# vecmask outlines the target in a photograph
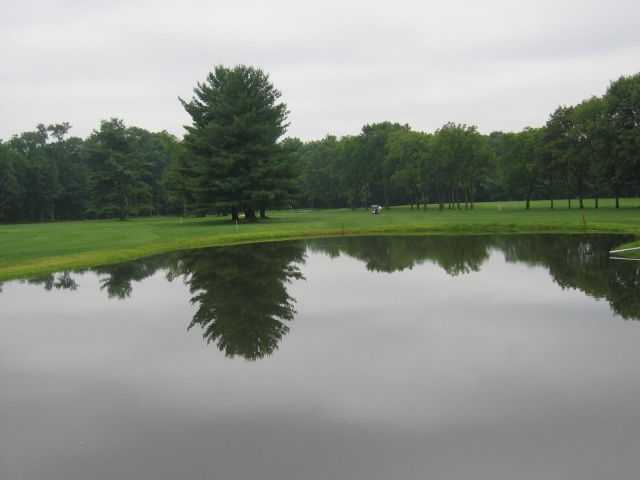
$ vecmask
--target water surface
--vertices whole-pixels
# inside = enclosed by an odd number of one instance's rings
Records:
[[[385,237],[328,239],[181,252],[84,272],[64,272],[35,280],[5,283],[0,294],[0,478],[25,480],[126,479],[461,479],[636,479],[640,470],[640,321],[640,263],[609,261],[607,251],[626,239],[612,236],[527,236],[495,237]]]

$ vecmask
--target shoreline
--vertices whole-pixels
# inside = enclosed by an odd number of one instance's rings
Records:
[[[18,280],[68,270],[77,270],[121,263],[151,256],[185,250],[274,242],[292,241],[318,238],[396,235],[400,236],[463,235],[497,235],[556,234],[603,234],[626,235],[636,237],[633,241],[622,244],[618,248],[625,248],[640,244],[640,229],[631,225],[580,225],[534,224],[520,225],[511,223],[462,224],[428,225],[402,224],[353,228],[307,228],[303,231],[295,229],[273,231],[265,230],[247,233],[243,232],[224,233],[212,232],[207,235],[172,240],[143,242],[132,248],[101,248],[76,254],[51,255],[39,258],[23,259],[0,265],[0,281]],[[262,225],[269,225],[268,221]]]

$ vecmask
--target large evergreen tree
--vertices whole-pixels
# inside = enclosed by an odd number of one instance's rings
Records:
[[[287,106],[280,101],[281,94],[272,84],[267,74],[257,68],[242,65],[232,68],[217,66],[204,82],[198,84],[190,101],[180,100],[192,119],[192,125],[186,127],[185,146],[194,157],[191,187],[195,198],[194,210],[203,213],[213,210],[231,213],[234,220],[238,219],[239,212],[243,210],[247,219],[254,219],[256,210],[264,211],[267,207],[282,203],[285,191],[282,187],[282,180],[292,175],[292,170],[285,165],[292,157],[283,153],[278,141],[287,129]]]
[[[606,95],[609,117],[613,127],[613,145],[612,154],[613,162],[612,174],[613,192],[616,199],[616,207],[619,207],[619,198],[623,187],[631,183],[637,184],[640,179],[639,169],[640,165],[640,73],[630,76],[624,76],[611,84],[608,89]]]

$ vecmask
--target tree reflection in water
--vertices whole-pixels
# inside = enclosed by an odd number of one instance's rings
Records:
[[[640,262],[611,260],[608,253],[613,248],[621,243],[619,238],[603,235],[567,235],[563,236],[524,235],[511,237],[498,237],[495,242],[504,253],[507,261],[524,263],[548,268],[553,279],[564,289],[575,289],[597,299],[605,299],[615,313],[627,320],[640,320]]]
[[[325,253],[332,257],[344,254],[364,262],[369,271],[390,273],[412,268],[427,261],[431,261],[441,267],[450,275],[455,276],[479,271],[481,266],[489,257],[489,248],[491,244],[491,237],[468,236],[448,237],[430,236],[432,237],[405,236],[403,237],[349,237],[312,240],[308,242],[310,250]]]
[[[260,359],[274,352],[289,329],[288,323],[295,318],[295,299],[288,294],[288,283],[304,278],[301,271],[307,250],[335,257],[345,255],[365,263],[367,269],[374,272],[398,272],[428,262],[437,265],[453,276],[478,272],[494,251],[502,252],[509,263],[520,263],[547,268],[554,281],[563,289],[577,289],[594,298],[606,300],[614,312],[625,319],[640,320],[640,262],[611,261],[607,251],[626,240],[619,236],[597,235],[513,235],[509,236],[354,237],[312,240],[307,242],[289,242],[206,249],[154,257],[118,265],[96,268],[101,287],[112,298],[126,299],[133,294],[133,283],[142,281],[160,271],[165,271],[168,280],[182,279],[188,287],[196,312],[187,328],[200,327],[207,342],[214,344],[229,357],[239,356],[251,360]],[[42,285],[48,290],[59,289],[76,290],[79,284],[70,272],[65,272],[31,280],[27,282]]]
[[[282,243],[196,251],[180,257],[170,270],[170,277],[183,276],[192,294],[191,302],[197,306],[197,310],[190,324],[189,329],[197,325],[201,327],[205,339],[210,343],[214,343],[229,357],[240,356],[253,361],[275,352],[282,337],[290,331],[286,322],[293,320],[296,312],[294,308],[295,300],[288,294],[287,284],[293,280],[304,279],[299,267],[304,261],[304,246],[299,243]]]
[[[170,259],[166,256],[157,256],[130,262],[97,268],[92,270],[103,277],[100,280],[101,290],[105,290],[110,298],[126,299],[131,296],[133,289],[132,282],[140,282],[153,275],[159,270],[165,269],[169,264]]]
[[[199,326],[207,343],[213,343],[229,357],[240,356],[250,360],[256,360],[272,353],[277,349],[281,339],[289,330],[287,323],[295,317],[295,300],[288,294],[287,285],[293,280],[304,279],[299,267],[304,263],[305,245],[296,242],[195,250],[148,258],[122,264],[94,269],[100,276],[101,289],[106,290],[110,298],[126,299],[133,294],[133,282],[140,282],[160,271],[166,271],[167,280],[172,281],[181,278],[190,290],[192,303],[196,306],[196,312],[188,327]]]
[[[34,285],[42,285],[48,292],[54,289],[59,290],[69,290],[76,291],[79,285],[70,272],[66,271],[61,273],[47,275],[30,279],[25,282]]]
[[[609,259],[608,251],[625,241],[620,236],[602,235],[527,235],[491,236],[419,237],[415,236],[395,237],[360,237],[311,240],[308,247],[313,251],[321,252],[333,257],[343,254],[364,262],[368,270],[379,272],[394,272],[412,268],[426,262],[434,263],[453,276],[479,271],[493,249],[503,252],[507,262],[528,264],[547,268],[554,281],[564,289],[577,289],[594,298],[607,300],[614,312],[625,319],[640,320],[640,262],[623,262]]]

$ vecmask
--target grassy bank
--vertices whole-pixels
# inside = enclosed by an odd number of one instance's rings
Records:
[[[585,210],[567,209],[566,202],[557,201],[555,210],[548,209],[548,202],[534,202],[530,211],[524,210],[522,202],[480,203],[473,211],[459,210],[438,211],[434,206],[427,210],[413,210],[406,207],[394,207],[375,217],[363,210],[270,211],[271,219],[257,223],[234,225],[227,218],[209,217],[200,219],[167,217],[121,221],[91,221],[42,224],[0,225],[0,280],[4,280],[68,269],[102,265],[180,249],[323,236],[403,233],[408,234],[444,234],[558,232],[576,233],[587,232],[629,233],[640,237],[640,200],[630,199],[623,201],[621,210],[613,209],[610,201],[601,202],[603,208],[593,209],[590,201]]]

